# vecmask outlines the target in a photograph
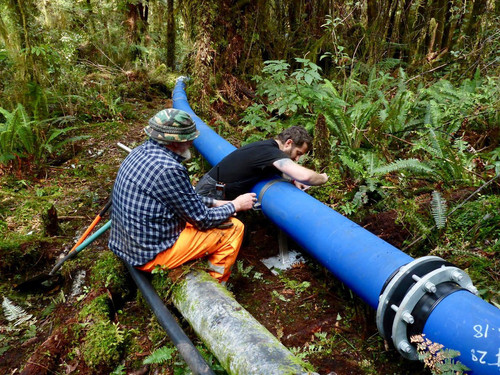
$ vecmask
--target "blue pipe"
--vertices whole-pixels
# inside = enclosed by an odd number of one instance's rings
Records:
[[[276,182],[269,186],[269,181],[261,181],[252,189],[257,195],[262,194],[261,201],[263,213],[307,251],[313,257],[349,287],[374,309],[378,308],[380,296],[385,286],[402,266],[411,263],[414,259],[290,184],[285,182]],[[474,374],[500,374],[500,310],[467,291],[459,290],[446,296],[434,306],[423,327],[423,332],[430,340],[443,344],[447,348],[458,350],[461,354],[457,359],[471,369]],[[179,78],[173,93],[173,107],[187,112],[192,116],[201,135],[193,143],[200,153],[208,160],[211,165],[215,165],[236,148],[219,136],[195,114],[188,103],[183,80]]]

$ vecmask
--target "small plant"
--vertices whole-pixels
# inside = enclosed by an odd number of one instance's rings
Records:
[[[125,369],[125,366],[121,365],[119,365],[109,374],[112,375],[125,375],[127,373]]]
[[[447,205],[446,201],[438,191],[433,191],[432,193],[431,208],[431,212],[436,224],[436,228],[440,229],[444,228],[446,224],[446,217]]]
[[[284,283],[286,288],[294,291],[296,297],[298,297],[299,296],[311,286],[310,282],[306,281],[301,282],[297,280],[290,279],[286,277],[283,275],[279,275],[280,280]]]
[[[303,347],[299,348],[298,347],[294,347],[290,349],[293,354],[299,358],[303,360],[308,358],[309,356],[313,356],[319,354],[331,355],[333,353],[333,349],[336,347],[335,340],[336,336],[328,336],[328,332],[316,332],[312,338],[311,342],[306,343]]]
[[[98,320],[105,320],[109,319],[111,313],[110,306],[111,302],[107,294],[101,294],[101,295],[92,300],[89,304],[85,305],[79,314],[80,321],[85,321],[91,319],[95,321]]]
[[[177,348],[172,346],[162,346],[156,350],[144,359],[143,364],[154,364],[168,366],[168,368],[173,369],[175,375],[193,374],[192,373],[189,368],[179,355]],[[215,374],[226,375],[227,373],[214,356],[203,346],[196,346],[196,347],[210,368]]]
[[[417,344],[417,350],[419,359],[423,361],[425,366],[434,374],[451,375],[457,375],[464,374],[464,371],[470,370],[464,365],[453,359],[461,354],[457,351],[448,349],[443,350],[443,345],[431,341],[423,334],[410,337],[412,342]]]
[[[239,260],[236,262],[238,274],[246,278],[250,278],[250,273],[254,267],[252,266],[251,265],[245,268],[243,264],[243,261]]]
[[[283,302],[288,302],[291,300],[289,299],[288,299],[284,296],[275,290],[274,289],[271,293],[272,298],[273,302],[277,303],[276,302],[276,298],[277,299]]]
[[[11,301],[6,297],[3,298],[2,306],[6,319],[10,322],[12,322],[14,327],[22,325],[24,323],[31,321],[33,317],[31,314],[27,314],[21,307],[17,306]]]
[[[160,364],[165,363],[171,361],[173,355],[176,351],[175,347],[171,347],[163,346],[156,350],[144,359],[143,364]]]

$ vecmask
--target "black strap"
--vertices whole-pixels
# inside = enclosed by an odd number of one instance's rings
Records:
[[[277,178],[266,183],[261,190],[258,197],[258,202],[262,204],[262,200],[263,196],[268,189],[273,185],[278,182],[289,182],[289,180],[282,178]]]

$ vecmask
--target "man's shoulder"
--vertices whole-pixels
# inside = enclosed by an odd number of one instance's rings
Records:
[[[256,147],[263,146],[267,146],[278,147],[278,146],[277,142],[273,139],[268,139],[266,140],[257,141],[252,143],[251,144],[251,145],[255,145]]]
[[[241,147],[234,152],[241,150],[248,150],[256,148],[276,148],[280,149],[276,141],[272,139],[267,139],[269,140],[263,140],[250,143]]]

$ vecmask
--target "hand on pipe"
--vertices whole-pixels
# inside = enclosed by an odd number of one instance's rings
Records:
[[[257,198],[255,193],[247,193],[239,196],[230,202],[234,203],[233,204],[235,208],[236,212],[245,211],[253,208],[254,204],[257,202]]]
[[[298,181],[295,181],[294,179],[293,183],[296,187],[303,191],[305,191],[311,187],[312,186],[308,185],[302,183]]]

